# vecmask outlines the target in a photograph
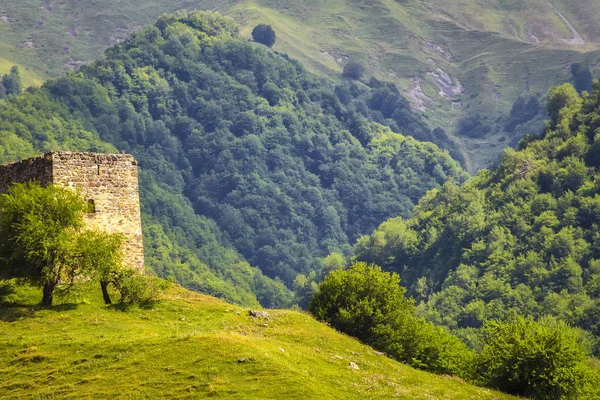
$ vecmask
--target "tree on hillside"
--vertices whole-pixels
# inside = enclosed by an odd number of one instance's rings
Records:
[[[547,102],[547,111],[553,125],[555,126],[564,119],[570,120],[569,116],[571,116],[580,109],[582,101],[574,87],[570,84],[567,83],[562,85],[554,87],[549,91]]]
[[[112,303],[108,290],[109,283],[114,283],[118,281],[123,270],[121,247],[125,239],[124,235],[120,234],[113,234],[97,230],[89,230],[82,233],[78,236],[77,249],[77,253],[75,256],[80,258],[81,269],[88,275],[93,277],[100,282],[104,302],[108,305]]]
[[[263,24],[259,24],[253,29],[252,33],[252,37],[255,42],[259,43],[272,48],[276,41],[276,33],[270,25]]]
[[[439,373],[453,374],[465,376],[467,367],[472,357],[472,352],[458,339],[442,328],[434,326],[415,316],[415,307],[412,300],[405,298],[405,289],[401,287],[399,274],[383,272],[380,267],[358,261],[347,270],[339,269],[330,273],[321,284],[308,309],[317,319],[327,322],[340,331],[353,336],[398,360],[419,368]]]
[[[100,266],[109,268],[118,264],[119,256],[113,254],[119,250],[116,245],[122,239],[95,232],[82,232],[84,215],[89,207],[88,203],[77,193],[65,188],[50,185],[43,187],[38,183],[13,184],[6,193],[0,195],[0,279],[18,279],[43,287],[42,305],[52,306],[54,290],[59,283],[72,284],[77,276],[92,276],[91,269],[97,269],[100,280],[106,275]]]
[[[587,66],[582,66],[579,64],[573,64],[571,67],[571,72],[573,76],[573,83],[576,90],[580,94],[584,91],[591,91],[593,84],[593,76],[590,70]]]
[[[22,84],[20,74],[18,67],[14,66],[10,69],[10,73],[3,76],[2,79],[2,85],[4,88],[6,95],[20,95],[22,92]]]
[[[357,80],[361,79],[364,73],[364,67],[360,63],[352,61],[349,61],[344,67],[343,72],[343,76],[349,78]]]

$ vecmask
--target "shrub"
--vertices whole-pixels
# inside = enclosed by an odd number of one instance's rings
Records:
[[[120,303],[127,303],[138,304],[146,306],[158,300],[160,294],[170,286],[170,282],[154,277],[143,276],[133,270],[127,269],[122,271],[116,280],[115,285],[121,296]]]
[[[343,72],[343,76],[349,78],[357,80],[361,79],[364,73],[364,67],[359,63],[351,61],[347,63],[344,67]]]
[[[542,318],[538,323],[532,319],[511,314],[505,322],[493,321],[487,322],[484,328],[483,348],[476,361],[476,374],[480,383],[512,394],[539,399],[581,398],[586,396],[592,388],[595,373],[587,365],[587,352],[579,340],[577,331],[566,324],[550,318]]]
[[[473,355],[461,341],[442,328],[435,327],[414,315],[415,309],[412,301],[404,297],[405,289],[400,286],[399,275],[383,272],[380,267],[367,265],[363,262],[357,262],[347,270],[337,270],[330,273],[320,285],[319,290],[310,303],[309,310],[317,319],[327,322],[340,331],[349,334],[403,362],[432,372],[466,375],[466,367]]]

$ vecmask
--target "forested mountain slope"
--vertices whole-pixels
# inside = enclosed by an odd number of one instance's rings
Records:
[[[421,200],[410,219],[394,218],[382,224],[372,235],[361,238],[354,249],[358,259],[376,263],[400,273],[411,294],[421,301],[421,311],[432,321],[454,328],[479,328],[486,319],[504,319],[510,310],[531,316],[552,315],[583,328],[598,337],[600,333],[600,173],[600,83],[596,82],[593,92],[580,98],[573,87],[567,84],[552,89],[549,95],[548,111],[551,119],[541,137],[530,137],[522,142],[523,150],[506,150],[500,164],[492,170],[482,170],[462,187],[449,183],[429,193]]]
[[[600,58],[600,7],[594,0],[501,0],[367,0],[331,0],[327,2],[278,0],[183,1],[125,0],[74,1],[70,0],[4,0],[0,6],[0,72],[7,72],[12,64],[20,65],[28,83],[37,83],[80,66],[99,56],[106,47],[125,39],[129,33],[154,22],[163,13],[183,9],[217,9],[233,17],[241,24],[243,36],[247,36],[257,23],[268,23],[274,27],[278,37],[275,48],[302,62],[312,71],[326,76],[338,76],[343,66],[350,60],[364,63],[370,75],[396,83],[403,94],[409,97],[413,106],[422,110],[431,129],[441,127],[455,139],[455,146],[435,141],[449,150],[457,148],[466,167],[472,171],[496,161],[505,146],[516,143],[525,134],[543,128],[544,110],[533,102],[525,113],[510,110],[518,99],[541,101],[551,86],[574,79],[569,66],[579,63],[597,77]]]
[[[157,23],[107,51],[104,59],[83,67],[79,73],[47,82],[43,87],[0,104],[6,140],[4,160],[16,159],[44,149],[104,149],[110,142],[115,148],[133,153],[140,162],[142,205],[145,216],[146,253],[150,267],[162,277],[174,279],[189,288],[199,290],[247,304],[255,294],[265,306],[290,304],[289,292],[248,264],[256,266],[268,277],[280,279],[289,286],[298,273],[320,272],[320,258],[334,250],[348,252],[356,238],[373,230],[381,222],[394,215],[408,215],[415,202],[428,190],[450,179],[460,184],[466,176],[455,161],[431,143],[421,143],[371,121],[385,104],[385,112],[396,116],[394,121],[382,121],[418,136],[432,134],[393,86],[373,80],[367,85],[353,81],[336,86],[305,71],[300,64],[257,44],[249,43],[238,35],[234,20],[209,13],[182,13],[161,17]],[[90,139],[74,142],[77,135]]]

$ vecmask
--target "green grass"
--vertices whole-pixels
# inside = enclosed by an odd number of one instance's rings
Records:
[[[552,0],[553,4],[572,24],[586,42],[586,46],[571,46],[563,40],[573,38],[570,30],[545,0],[364,0],[293,1],[289,0],[175,0],[167,2],[156,0],[48,0],[42,3],[38,0],[4,0],[0,6],[0,18],[7,18],[8,22],[0,22],[0,74],[14,63],[22,66],[27,84],[39,84],[42,80],[56,76],[82,63],[99,57],[105,48],[123,38],[132,31],[153,23],[160,14],[181,9],[217,9],[241,22],[243,35],[249,38],[251,29],[258,23],[269,23],[275,28],[278,38],[275,48],[299,60],[313,72],[337,78],[347,59],[359,60],[368,66],[368,74],[394,82],[404,91],[411,89],[415,77],[421,77],[421,89],[429,98],[424,115],[431,127],[441,126],[451,134],[462,117],[478,113],[486,116],[495,127],[502,127],[497,118],[506,115],[518,95],[544,95],[550,87],[570,79],[569,65],[576,62],[590,65],[597,76],[600,71],[600,8],[595,0]],[[497,138],[506,134],[496,129],[486,138],[477,140],[461,137],[457,138],[464,151],[471,172],[496,160],[506,143],[498,143]],[[439,87],[429,73],[440,68],[462,84],[467,92],[452,99],[439,96]],[[452,107],[452,100],[462,100],[462,107]],[[534,44],[531,35],[536,36],[540,44]],[[33,48],[22,47],[30,41]]]
[[[210,397],[236,399],[390,399],[508,399],[512,397],[467,384],[456,378],[429,374],[398,363],[316,321],[306,314],[282,310],[268,310],[270,320],[253,319],[245,309],[175,287],[171,288],[161,301],[148,309],[103,306],[97,288],[84,287],[76,300],[68,300],[49,309],[36,307],[40,294],[38,288],[1,286],[5,296],[0,308],[0,398],[196,398]],[[361,368],[356,371],[347,366],[353,361]]]

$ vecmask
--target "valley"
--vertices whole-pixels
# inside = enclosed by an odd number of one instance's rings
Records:
[[[124,0],[4,0],[0,6],[0,164],[57,152],[127,154],[128,176],[139,176],[139,211],[135,215],[138,274],[123,262],[125,237],[82,228],[84,215],[98,218],[104,205],[53,184],[16,184],[0,197],[0,372],[9,378],[0,384],[0,397],[108,397],[341,398],[467,398],[596,399],[600,393],[600,82],[600,6],[593,0],[333,0],[329,1],[251,0]],[[126,185],[98,163],[81,173],[110,178],[111,184]]]

